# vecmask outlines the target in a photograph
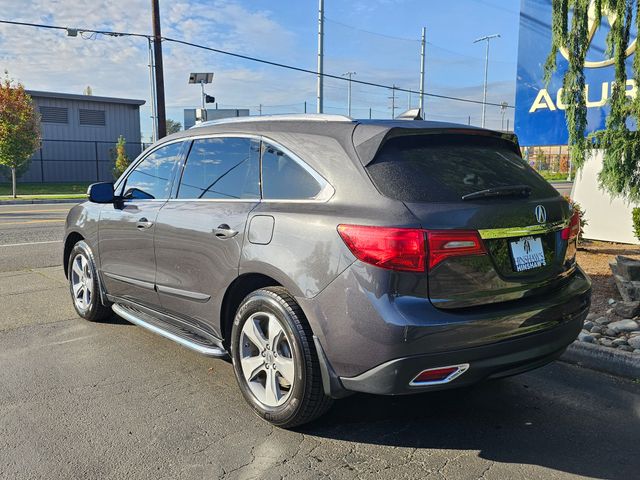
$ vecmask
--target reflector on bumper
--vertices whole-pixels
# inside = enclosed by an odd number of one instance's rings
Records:
[[[411,386],[417,386],[434,385],[448,383],[461,375],[468,370],[470,364],[460,364],[457,365],[441,367],[437,367],[425,370],[419,373],[410,383]]]

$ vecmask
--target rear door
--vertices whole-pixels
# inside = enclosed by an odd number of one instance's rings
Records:
[[[371,163],[366,168],[376,186],[382,194],[403,201],[427,231],[464,230],[478,232],[486,254],[451,255],[430,268],[428,282],[430,300],[440,308],[452,308],[493,303],[544,293],[558,285],[574,268],[573,258],[561,230],[568,225],[570,214],[568,204],[553,187],[528,166],[513,143],[481,131],[477,134],[453,132],[396,135],[386,140]]]
[[[175,172],[180,158],[183,142],[174,142],[157,148],[144,157],[128,174],[118,187],[117,194],[122,196],[122,200],[110,205],[105,205],[101,211],[99,227],[99,250],[102,278],[109,294],[129,299],[148,306],[157,307],[158,297],[155,288],[155,276],[156,264],[154,250],[154,233],[156,229],[156,218],[160,209],[169,197]]]
[[[192,144],[185,163],[176,195],[163,206],[156,221],[155,249],[157,261],[157,288],[162,308],[177,317],[185,319],[206,333],[219,336],[213,320],[217,317],[222,296],[226,288],[238,275],[238,267],[248,213],[260,202],[260,141],[255,139],[239,137],[196,138]]]

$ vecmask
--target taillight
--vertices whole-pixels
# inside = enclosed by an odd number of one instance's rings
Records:
[[[419,272],[424,272],[426,263],[425,234],[423,230],[415,229],[352,225],[338,225],[338,232],[352,253],[361,261],[386,269]]]
[[[386,269],[405,271],[424,272],[427,266],[432,269],[447,258],[465,256],[487,254],[477,231],[445,230],[428,230],[404,228],[351,225],[338,225],[338,231],[344,242],[355,256],[362,261]],[[425,246],[425,235],[428,240]]]
[[[445,230],[439,231],[427,230],[428,246],[428,255],[429,259],[428,263],[429,269],[433,269],[437,265],[446,259],[452,257],[476,255],[486,254],[485,248],[477,231]]]
[[[563,240],[568,240],[570,241],[575,239],[578,237],[580,230],[580,218],[579,214],[576,210],[572,215],[570,221],[569,226],[563,229],[561,233]]]

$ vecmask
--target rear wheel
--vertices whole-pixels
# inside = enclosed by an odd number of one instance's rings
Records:
[[[283,287],[268,287],[254,292],[247,296],[239,308],[234,321],[232,333],[232,356],[235,374],[244,397],[259,416],[275,425],[290,428],[311,421],[324,413],[331,406],[332,400],[324,394],[318,358],[316,353],[311,330],[302,311],[291,295]]]
[[[99,284],[93,255],[88,245],[84,241],[80,241],[74,245],[71,252],[68,265],[68,276],[70,292],[76,312],[83,318],[92,321],[99,321],[110,317],[112,313],[108,307],[102,304],[100,297]]]

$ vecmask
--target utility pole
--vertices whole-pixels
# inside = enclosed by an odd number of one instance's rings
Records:
[[[392,111],[392,119],[395,119],[395,91],[396,87],[395,84],[393,84],[392,89],[392,96],[387,98],[391,99],[392,103],[391,109]]]
[[[483,102],[482,109],[482,120],[481,125],[483,128],[485,127],[486,113],[487,89],[488,73],[489,47],[491,39],[500,38],[500,34],[493,34],[476,39],[473,43],[477,43],[479,42],[486,41],[485,69],[484,74]]]
[[[426,27],[422,27],[421,48],[421,57],[420,80],[420,93],[419,104],[420,114],[421,118],[425,119],[424,108],[424,97],[425,75],[425,64],[426,58],[425,54],[426,48]]]
[[[161,31],[159,5],[159,0],[151,0],[152,6],[153,44],[154,48],[156,95],[157,121],[157,136],[159,139],[166,136],[166,122],[165,99],[164,86],[163,65]]]
[[[156,102],[155,79],[154,72],[153,51],[151,39],[147,38],[148,42],[149,64],[149,75],[150,87],[151,107],[152,131],[152,143],[157,141],[157,123]]]
[[[351,89],[352,85],[351,78],[352,80],[352,75],[356,75],[356,72],[352,72],[350,71],[345,73],[341,76],[346,77],[348,77],[348,116],[351,117],[351,107],[352,103],[351,98],[352,100]]]
[[[319,0],[318,21],[318,43],[317,66],[317,113],[323,113],[323,61],[324,19],[324,0]]]

